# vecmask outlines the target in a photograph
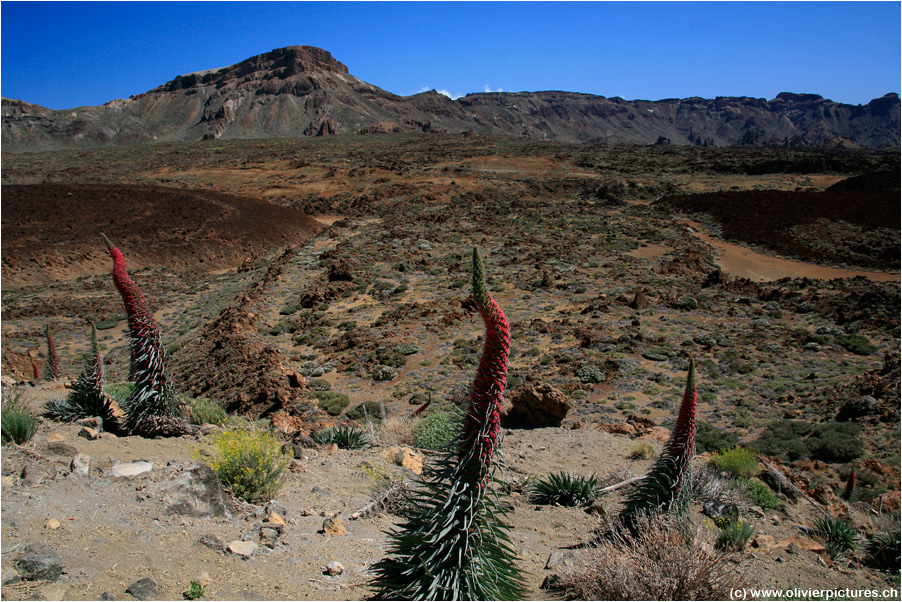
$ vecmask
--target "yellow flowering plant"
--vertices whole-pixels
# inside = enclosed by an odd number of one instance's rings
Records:
[[[209,463],[223,485],[235,495],[249,502],[270,500],[284,484],[284,469],[292,458],[282,452],[279,440],[272,434],[255,429],[250,431],[239,428],[225,429],[214,435],[212,441],[215,452]]]

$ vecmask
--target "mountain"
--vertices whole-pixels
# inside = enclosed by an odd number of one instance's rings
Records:
[[[815,94],[782,93],[772,100],[743,97],[694,98],[645,101],[558,91],[505,93],[476,93],[454,100],[432,91],[402,98],[350,75],[348,68],[323,49],[295,45],[256,56],[228,67],[182,75],[145,93],[98,106],[56,111],[18,100],[2,99],[2,149],[15,152],[227,138],[267,138],[396,132],[468,132],[521,136],[566,142],[705,144],[721,146],[741,144],[836,145],[878,147],[900,147],[900,98],[895,92],[859,106],[836,103]]]

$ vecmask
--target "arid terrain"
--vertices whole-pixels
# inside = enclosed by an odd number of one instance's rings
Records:
[[[2,156],[2,378],[35,407],[66,394],[89,347],[90,321],[98,324],[108,383],[126,380],[129,358],[122,301],[112,283],[102,231],[121,248],[161,327],[178,391],[274,428],[288,442],[337,424],[363,424],[361,405],[375,421],[402,416],[432,398],[431,410],[451,410],[465,400],[481,347],[482,323],[470,298],[469,256],[476,245],[485,259],[490,289],[512,323],[512,346],[507,399],[548,384],[572,404],[559,428],[506,420],[504,434],[513,539],[535,600],[552,595],[539,587],[547,576],[573,565],[601,519],[580,509],[534,504],[521,483],[559,470],[608,478],[645,472],[651,462],[643,443],[658,451],[675,419],[690,356],[698,362],[700,466],[716,450],[737,444],[752,448],[808,497],[780,491],[776,509],[744,504],[742,516],[758,533],[737,560],[759,587],[899,589],[899,579],[866,566],[862,553],[833,561],[809,529],[823,513],[847,516],[864,536],[873,534],[881,520],[897,520],[900,507],[900,268],[899,151],[884,151],[561,144],[469,134],[390,134],[251,141],[227,140]],[[242,503],[202,517],[172,513],[171,491],[208,445],[212,426],[180,438],[79,437],[80,427],[44,419],[30,444],[3,447],[2,525],[3,599],[133,599],[126,589],[145,576],[155,580],[158,599],[178,599],[203,572],[210,576],[204,599],[364,599],[369,566],[382,557],[393,514],[351,520],[373,491],[375,471],[403,479],[405,470],[383,455],[392,443],[363,450],[304,449],[275,499],[287,522],[276,543],[246,559],[197,542],[234,541],[258,527],[268,511]],[[65,567],[55,583],[17,580],[14,566],[29,543],[50,545]],[[47,361],[43,329],[51,325],[65,377],[49,383],[33,379]],[[154,469],[130,479],[111,476],[115,463],[150,461]],[[77,452],[95,460],[89,476],[77,476],[70,465]],[[860,481],[851,503],[839,498],[853,465]],[[600,498],[605,513],[616,514],[622,499],[622,490]],[[320,532],[331,514],[342,518],[346,535]],[[337,409],[315,394],[326,388],[349,398]],[[813,427],[789,440],[777,436],[798,423]],[[344,564],[343,575],[322,574],[330,560]],[[697,499],[691,519],[708,528]]]

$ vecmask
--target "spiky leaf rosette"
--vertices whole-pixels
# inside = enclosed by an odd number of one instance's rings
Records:
[[[101,417],[104,431],[116,432],[120,430],[112,399],[104,393],[104,368],[97,338],[96,328],[92,322],[91,347],[91,352],[86,358],[84,367],[81,374],[73,385],[71,393],[64,399],[53,401],[46,405],[45,415],[51,418],[64,421],[72,421],[83,418]]]
[[[49,323],[45,329],[45,333],[46,337],[48,358],[45,370],[47,380],[53,380],[58,379],[60,376],[58,355],[53,338],[50,331]]]
[[[640,515],[653,513],[674,511],[681,515],[688,507],[690,495],[691,471],[691,461],[695,451],[697,391],[694,360],[690,359],[687,381],[675,428],[664,449],[645,477],[637,486],[627,500],[621,514],[621,521],[632,529]]]
[[[493,477],[493,458],[497,450],[502,396],[505,385],[510,336],[509,326],[502,310],[487,292],[482,262],[475,248],[473,258],[474,299],[486,325],[486,341],[455,451],[446,456],[426,472],[422,486],[412,497],[405,523],[389,534],[388,557],[373,565],[375,576],[371,583],[379,599],[427,600],[505,600],[522,599],[525,594],[524,581],[508,536],[509,527],[504,521],[505,511],[497,502],[494,493],[487,488]]]
[[[124,255],[102,234],[114,263],[113,277],[114,283],[123,300],[127,316],[131,346],[131,378],[136,386],[124,404],[126,413],[124,428],[130,432],[147,437],[166,436],[187,432],[188,425],[181,415],[181,403],[175,393],[166,364],[166,354],[160,330],[147,306],[143,293],[127,274]]]

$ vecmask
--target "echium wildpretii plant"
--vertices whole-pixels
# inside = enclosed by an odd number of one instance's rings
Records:
[[[48,380],[54,380],[60,377],[59,361],[57,352],[53,338],[50,331],[50,325],[48,324],[45,329],[47,348],[47,353],[48,357],[45,369],[45,375]]]
[[[63,421],[71,421],[83,418],[101,417],[103,430],[110,432],[119,432],[120,428],[112,398],[104,393],[104,368],[95,325],[91,323],[91,349],[85,360],[85,364],[81,374],[72,386],[72,391],[66,398],[52,401],[46,404],[45,416]]]
[[[489,486],[493,479],[494,467],[493,461],[499,442],[501,401],[505,385],[509,352],[510,330],[504,313],[487,291],[483,266],[478,250],[473,250],[473,293],[477,308],[484,320],[486,331],[484,347],[456,448],[427,472],[422,487],[412,495],[410,508],[405,514],[406,522],[389,534],[389,556],[373,566],[375,577],[371,583],[378,599],[433,600],[492,600],[521,599],[525,596],[524,581],[507,533],[509,527],[503,520],[505,510],[497,502]]]
[[[691,463],[695,450],[697,391],[694,360],[690,359],[686,386],[674,431],[657,460],[643,479],[628,497],[620,516],[621,521],[631,530],[635,528],[636,522],[640,515],[667,512],[682,514],[688,509],[690,499],[691,475]]]
[[[131,361],[130,376],[136,387],[124,403],[126,415],[123,427],[129,432],[147,437],[177,435],[182,434],[188,430],[188,426],[181,414],[182,404],[175,393],[166,363],[166,354],[159,328],[149,310],[143,294],[127,273],[124,255],[102,234],[114,263],[113,276],[114,284],[122,297],[126,312],[130,337]]]

